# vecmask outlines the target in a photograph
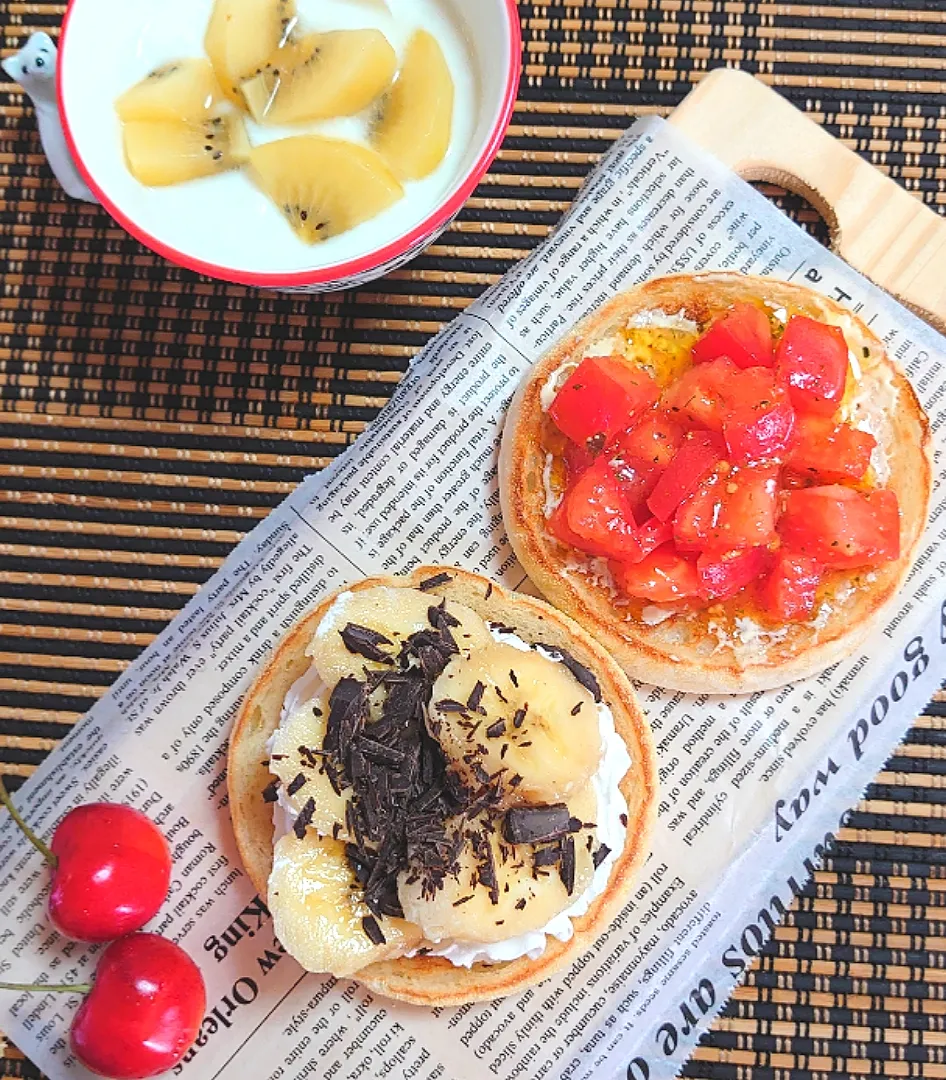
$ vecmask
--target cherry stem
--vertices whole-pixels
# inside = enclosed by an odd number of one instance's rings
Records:
[[[76,984],[72,985],[64,984],[25,984],[0,982],[0,990],[8,990],[40,993],[45,992],[73,993],[78,994],[89,993],[92,989],[92,984]]]
[[[55,868],[58,863],[57,857],[46,844],[26,823],[15,806],[6,788],[2,776],[0,776],[0,804],[4,805],[22,832],[34,847],[40,852],[47,863],[51,868]]]

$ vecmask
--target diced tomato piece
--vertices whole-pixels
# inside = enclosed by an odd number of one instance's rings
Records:
[[[770,561],[770,554],[764,547],[721,553],[705,552],[698,557],[697,566],[700,583],[700,595],[707,600],[722,601],[730,599],[764,573]]]
[[[638,528],[636,536],[645,557],[649,555],[673,539],[673,528],[671,522],[662,522],[656,518],[651,518]]]
[[[621,564],[614,568],[618,587],[624,594],[656,603],[664,603],[699,595],[699,578],[694,561],[676,553],[668,545],[654,552],[637,564]]]
[[[582,537],[570,529],[567,518],[567,506],[569,494],[567,491],[562,501],[547,520],[546,526],[549,533],[562,544],[596,556],[600,554]]]
[[[831,419],[810,415],[799,414],[796,419],[796,442],[787,461],[789,468],[818,484],[830,484],[847,480],[861,480],[866,473],[877,441],[871,434],[858,430],[847,424],[835,425]]]
[[[673,536],[676,548],[681,552],[700,552],[711,546],[717,531],[717,525],[722,507],[722,488],[720,472],[714,471],[702,481],[696,491],[678,507],[673,522]]]
[[[618,431],[628,428],[642,412],[651,407],[659,399],[659,389],[653,378],[645,371],[614,357],[594,357],[585,359],[571,375],[558,393],[549,411],[549,415],[558,428],[576,444],[585,445],[590,438],[603,437],[607,441]]]
[[[706,479],[695,494],[678,508],[674,523],[674,538],[679,550],[696,551],[741,549],[767,545],[776,537],[779,471],[777,466],[758,465],[733,468],[729,473],[716,472]]]
[[[667,467],[682,443],[683,433],[679,425],[665,413],[656,411],[645,415],[634,428],[618,437],[616,444],[619,453],[625,453],[662,469]]]
[[[637,457],[622,453],[617,456],[601,455],[608,459],[616,476],[621,483],[624,493],[636,520],[646,517],[646,502],[659,480],[662,469]]]
[[[750,369],[734,380],[730,393],[730,409],[724,422],[723,431],[733,464],[765,460],[780,461],[792,444],[795,426],[795,412],[787,393],[781,388],[775,386],[769,372],[762,369]]]
[[[584,445],[579,445],[569,440],[564,446],[563,457],[569,482],[572,482],[594,463],[595,455]]]
[[[678,506],[698,488],[700,483],[725,457],[725,450],[718,437],[709,432],[695,431],[688,434],[683,441],[680,448],[658,482],[647,503],[650,510],[660,521],[670,521]]]
[[[785,550],[778,552],[772,571],[760,585],[759,598],[765,612],[773,619],[779,622],[806,621],[813,615],[816,598],[816,592],[824,573],[824,568],[815,559]]]
[[[642,550],[635,536],[636,526],[633,512],[622,485],[609,461],[602,455],[579,478],[567,493],[565,501],[565,517],[568,530],[579,537],[581,542],[575,545],[581,549],[621,561],[633,562],[642,558]]]
[[[884,488],[865,495],[847,487],[832,485],[792,491],[783,493],[783,511],[778,527],[784,545],[788,550],[811,557],[830,568],[852,568],[872,566],[898,559],[900,554],[900,512],[896,494]]]
[[[736,304],[715,321],[694,346],[692,353],[694,363],[699,364],[710,362],[726,356],[742,369],[759,366],[770,367],[774,366],[774,351],[773,338],[769,318],[761,308],[752,303],[745,302]]]
[[[721,433],[727,409],[725,388],[739,369],[730,359],[721,359],[707,364],[702,364],[688,370],[665,394],[665,405],[671,417],[685,427],[703,428]]]
[[[848,368],[848,344],[840,329],[803,316],[793,316],[789,321],[776,352],[776,364],[779,381],[788,388],[793,404],[798,411],[830,416],[835,412],[844,394]]]

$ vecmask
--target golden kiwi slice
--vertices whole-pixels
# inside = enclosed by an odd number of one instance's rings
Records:
[[[297,21],[295,0],[216,0],[203,44],[224,92],[238,107],[245,108],[245,102],[239,88],[241,83],[261,71],[280,47],[291,41]]]
[[[256,147],[250,153],[250,164],[260,187],[280,209],[296,233],[304,242],[313,244],[343,233],[387,209],[403,196],[402,186],[380,156],[370,149],[341,140],[307,135],[287,138]]]
[[[417,31],[408,43],[403,66],[395,83],[379,107],[378,116],[372,128],[372,144],[401,179],[418,180],[430,175],[443,160],[449,147],[452,133],[455,87],[454,81],[439,43],[427,31]]]
[[[388,88],[396,70],[397,60],[394,50],[382,32],[370,30],[342,30],[310,34],[279,49],[262,72],[241,84],[247,106],[256,121],[273,124],[290,124],[356,114],[370,105]]]
[[[191,120],[205,118],[216,110],[222,99],[222,93],[211,64],[205,59],[183,59],[161,66],[150,73],[142,80],[123,94],[116,102],[116,111],[122,121]]]
[[[137,180],[148,186],[167,186],[223,172],[242,166],[248,159],[250,147],[241,117],[235,113],[199,121],[129,121],[123,127],[125,156],[130,170]]]

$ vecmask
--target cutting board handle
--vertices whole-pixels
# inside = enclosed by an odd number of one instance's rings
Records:
[[[806,198],[824,218],[830,230],[833,249],[852,266],[940,330],[946,333],[946,221],[831,135],[769,87],[747,73],[720,68],[708,75],[674,112],[669,121],[746,180],[773,182]]]

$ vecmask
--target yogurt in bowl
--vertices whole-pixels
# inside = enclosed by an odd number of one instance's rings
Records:
[[[149,188],[136,181],[127,168],[115,100],[154,69],[179,59],[204,56],[204,38],[214,0],[72,0],[64,23],[58,77],[65,133],[79,168],[107,211],[137,239],[175,263],[223,280],[269,288],[323,291],[351,287],[379,276],[409,260],[430,243],[453,219],[494,159],[510,121],[520,73],[518,17],[514,0],[478,0],[474,6],[459,0],[297,0],[299,22],[308,31],[379,29],[402,58],[410,37],[421,28],[438,41],[454,81],[453,128],[446,157],[429,177],[404,183],[405,196],[382,213],[344,233],[311,246],[297,237],[280,211],[241,169],[171,187]],[[369,139],[370,109],[358,115],[277,128],[244,119],[253,146],[298,134],[323,135],[365,145]]]

